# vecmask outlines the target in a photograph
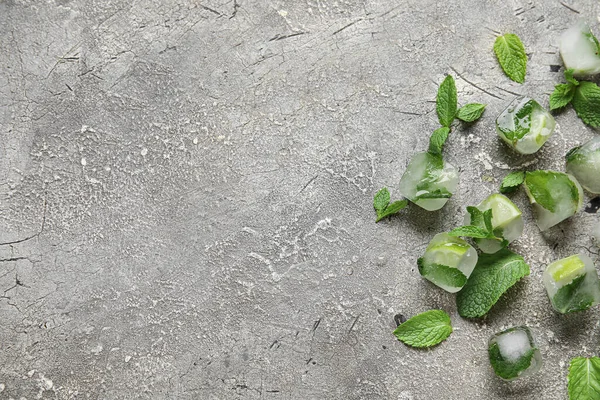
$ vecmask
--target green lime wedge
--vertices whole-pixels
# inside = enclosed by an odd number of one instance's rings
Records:
[[[583,274],[585,270],[585,265],[578,255],[574,255],[550,264],[547,268],[547,271],[555,282],[560,283],[568,283],[577,277]]]
[[[496,193],[489,196],[477,207],[481,210],[484,211],[488,209],[492,209],[492,225],[496,228],[504,228],[514,220],[521,216],[521,212],[517,206],[509,199],[504,195]]]
[[[457,243],[445,243],[434,246],[426,251],[430,256],[430,262],[437,264],[447,265],[451,267],[455,267],[459,264],[461,259],[464,255],[469,249],[469,245],[465,245]]]

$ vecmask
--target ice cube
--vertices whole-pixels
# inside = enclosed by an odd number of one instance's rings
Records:
[[[532,154],[539,150],[546,141],[553,133],[556,124],[554,119],[550,113],[546,110],[536,101],[527,97],[518,97],[503,111],[496,121],[497,133],[502,140],[519,153],[524,154]]]
[[[518,207],[507,197],[501,194],[496,193],[489,196],[476,206],[481,212],[492,209],[492,226],[496,236],[501,237],[510,243],[520,237],[523,231],[524,225],[522,214]],[[501,241],[492,239],[474,239],[481,251],[490,254],[495,253],[503,247]],[[465,217],[465,225],[472,225],[471,217],[468,213]]]
[[[471,274],[477,262],[478,257],[476,250],[465,241],[457,237],[453,237],[445,233],[441,233],[434,236],[427,247],[424,256],[418,260],[419,267],[419,271],[424,278],[445,290],[452,293],[458,292],[464,285]]]
[[[566,156],[566,168],[569,173],[576,177],[581,186],[592,193],[600,194],[600,137],[595,137],[581,146],[571,149]]]
[[[575,178],[571,175],[559,172],[539,170],[526,173],[525,182],[525,187],[536,218],[536,222],[540,230],[544,231],[577,213],[582,208],[584,199],[583,190]]]
[[[543,281],[553,307],[559,313],[567,313],[586,310],[595,305],[600,303],[600,283],[596,269],[591,259],[587,256],[582,254],[577,254],[551,263],[546,269],[543,275]]]
[[[525,326],[519,326],[494,334],[489,341],[488,351],[490,362],[497,376],[506,380],[512,380],[531,375],[539,371],[542,363],[541,354],[539,350],[536,346],[531,332],[529,328]]]
[[[585,22],[581,21],[574,26],[565,31],[561,36],[559,40],[559,51],[566,69],[574,69],[574,75],[584,77],[593,75],[600,72],[600,58],[599,54],[600,46],[597,40],[592,33],[588,25]]]
[[[441,155],[425,152],[421,152],[414,155],[408,165],[400,181],[399,190],[403,196],[407,198],[412,202],[428,211],[433,211],[442,208],[455,191],[458,184],[458,173],[455,167],[442,159]]]

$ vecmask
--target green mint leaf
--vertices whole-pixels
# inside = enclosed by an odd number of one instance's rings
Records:
[[[419,271],[422,276],[430,277],[436,282],[451,287],[462,287],[466,284],[467,278],[460,270],[441,264],[433,264],[425,265],[423,258],[419,258],[417,261]]]
[[[488,349],[489,359],[495,373],[500,377],[507,380],[513,379],[519,376],[519,373],[530,367],[533,358],[536,350],[536,348],[531,348],[515,362],[512,362],[504,359],[501,354],[499,347],[497,343],[493,343]]]
[[[486,105],[477,103],[470,103],[458,109],[456,116],[459,119],[465,122],[473,122],[479,119],[483,113],[485,109]]]
[[[400,325],[394,330],[393,334],[401,341],[407,345],[414,347],[430,347],[438,344],[447,338],[452,332],[451,320],[447,313],[441,310],[430,310],[423,313],[416,315]]]
[[[500,192],[504,194],[511,193],[517,190],[518,188],[523,182],[525,178],[525,173],[522,171],[514,171],[505,176],[501,184],[500,188]]]
[[[378,214],[384,211],[388,205],[390,201],[390,193],[386,186],[385,188],[380,189],[374,197],[373,205]]]
[[[416,195],[415,201],[422,199],[432,199],[447,198],[451,198],[452,194],[444,188],[440,188],[442,189],[437,189],[433,191],[421,194],[417,196]]]
[[[497,38],[494,45],[494,50],[500,64],[506,75],[512,80],[518,83],[524,83],[526,73],[527,57],[524,46],[520,39],[517,35],[509,33]]]
[[[376,221],[377,222],[378,222],[382,219],[395,214],[402,210],[403,209],[408,205],[408,200],[404,199],[403,200],[399,200],[394,202],[386,207],[380,214],[378,211],[378,215]]]
[[[440,124],[445,127],[450,127],[456,115],[457,109],[457,92],[454,79],[450,74],[444,80],[439,87],[436,100],[436,109]]]
[[[445,143],[447,139],[450,132],[450,128],[444,126],[435,130],[432,134],[429,145],[429,152],[436,154],[441,154]]]
[[[553,110],[562,108],[569,104],[572,100],[574,96],[576,86],[569,84],[557,84],[553,92],[550,97],[550,109]]]
[[[577,146],[569,150],[565,156],[566,162],[569,163],[573,162],[580,161],[584,162],[586,158],[585,156],[579,153],[581,146]]]
[[[595,400],[600,399],[600,358],[596,357],[587,358],[583,357],[576,357],[571,360],[569,368],[568,379],[568,388],[569,400]]]
[[[494,254],[480,254],[477,264],[466,284],[456,297],[458,311],[461,316],[468,318],[474,318],[481,317],[486,314],[505,292],[519,280],[530,273],[530,268],[524,261],[523,257],[507,249],[503,249]]]
[[[579,84],[579,81],[574,78],[574,69],[572,68],[565,70],[564,74],[566,81],[576,86],[580,85]]]
[[[568,186],[571,192],[571,198],[573,202],[573,208],[576,209],[579,201],[579,192],[577,187],[567,174],[559,172],[542,170],[527,172],[525,176],[525,185],[528,191],[528,195],[537,203],[547,210],[554,213],[558,204],[563,201],[562,192],[557,192],[557,188],[564,190],[564,186]]]
[[[483,216],[485,227],[488,233],[488,237],[490,238],[494,238],[493,227],[492,223],[493,213],[492,209],[489,209],[483,212]]]
[[[572,104],[578,116],[582,119],[584,123],[596,128],[600,128],[600,87],[594,83],[584,81],[576,88],[574,96],[572,100]]]
[[[471,206],[467,206],[467,211],[470,215],[471,220],[470,223],[471,225],[480,227],[484,225],[483,217],[483,213],[477,207]]]
[[[471,225],[467,225],[465,226],[457,227],[449,232],[448,235],[456,237],[461,236],[465,237],[478,238],[488,238],[489,234],[486,230],[477,226]]]
[[[552,300],[553,306],[562,313],[568,313],[587,310],[595,303],[594,295],[581,288],[586,276],[585,274],[576,278],[570,283],[560,288],[551,300]]]

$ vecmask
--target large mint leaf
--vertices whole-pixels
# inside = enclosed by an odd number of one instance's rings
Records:
[[[568,377],[568,388],[569,400],[596,400],[600,399],[600,358],[596,357],[587,358],[583,357],[577,357],[571,360]]]
[[[447,313],[441,310],[430,310],[417,315],[411,318],[397,327],[393,333],[399,340],[408,345],[414,347],[430,347],[440,343],[448,337],[452,332],[451,320]]]
[[[481,317],[486,314],[505,292],[519,280],[530,273],[529,265],[525,263],[523,257],[507,249],[503,249],[494,254],[481,254],[478,259],[477,265],[463,288],[458,294],[456,300],[459,314],[464,317],[471,318]]]

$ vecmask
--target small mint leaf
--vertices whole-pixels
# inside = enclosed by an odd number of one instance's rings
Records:
[[[397,339],[410,346],[419,348],[426,347],[430,347],[438,344],[447,338],[452,332],[451,320],[447,313],[441,310],[430,310],[417,315],[409,319],[397,327],[393,333]]]
[[[522,171],[514,171],[505,176],[501,184],[500,188],[500,192],[504,194],[511,193],[517,190],[518,188],[523,182],[525,178],[525,173]]]
[[[458,109],[456,116],[459,119],[465,122],[473,122],[479,119],[482,115],[485,109],[486,105],[477,103],[470,103]]]
[[[440,124],[445,127],[450,127],[456,115],[457,109],[457,92],[454,79],[451,75],[448,75],[440,85],[438,91],[436,99],[436,109]]]
[[[403,209],[408,205],[408,201],[405,199],[401,200],[399,200],[392,203],[386,207],[386,209],[379,214],[379,212],[377,220],[375,221],[378,222],[382,219],[395,214],[402,210]]]
[[[576,86],[580,85],[579,84],[579,81],[574,78],[574,69],[572,68],[565,70],[564,74],[566,81]]]
[[[592,82],[582,81],[576,89],[572,100],[572,104],[577,114],[582,120],[585,123],[593,127],[598,128],[600,127],[600,87]]]
[[[449,232],[448,235],[456,237],[461,236],[465,237],[478,238],[488,238],[489,236],[488,232],[484,229],[477,226],[469,225],[458,227]]]
[[[553,92],[550,97],[550,109],[554,110],[562,108],[569,104],[572,101],[575,94],[575,88],[577,87],[572,84],[557,84]]]
[[[430,153],[438,154],[442,154],[443,147],[447,139],[450,132],[450,128],[446,127],[442,127],[435,130],[430,137],[429,150]]]
[[[494,50],[500,64],[505,73],[509,78],[518,83],[524,83],[526,73],[527,57],[523,43],[517,35],[508,33],[497,38],[494,45]]]

